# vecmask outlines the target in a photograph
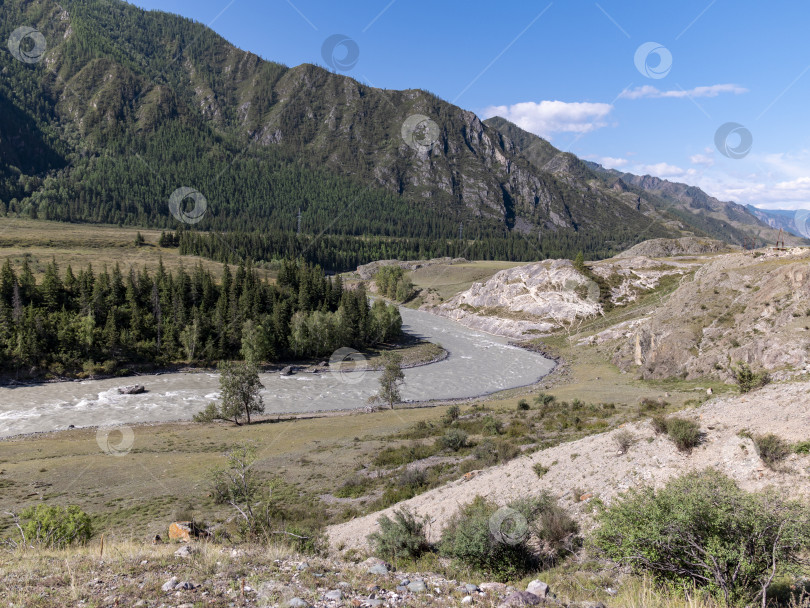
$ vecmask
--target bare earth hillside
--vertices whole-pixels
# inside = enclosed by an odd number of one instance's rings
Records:
[[[691,471],[713,467],[733,478],[743,488],[750,491],[776,486],[790,496],[810,496],[810,455],[791,455],[779,472],[765,467],[757,454],[752,440],[741,435],[742,430],[757,433],[773,433],[792,443],[810,439],[810,382],[774,385],[750,394],[715,400],[681,414],[699,422],[705,435],[702,444],[690,454],[679,452],[667,437],[656,435],[648,421],[626,425],[625,429],[633,434],[635,441],[626,454],[619,454],[615,440],[616,431],[592,436],[535,453],[480,472],[468,479],[461,479],[403,502],[394,507],[328,528],[331,546],[346,548],[367,548],[366,536],[377,529],[377,519],[381,514],[391,515],[396,508],[408,507],[418,514],[431,518],[430,537],[434,542],[457,509],[478,495],[486,496],[502,506],[520,497],[535,495],[544,490],[549,491],[587,527],[591,520],[589,502],[598,497],[608,504],[622,491],[642,485],[662,486],[669,479]],[[540,479],[532,468],[538,462],[550,470]]]

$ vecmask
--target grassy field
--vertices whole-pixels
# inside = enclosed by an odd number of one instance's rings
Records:
[[[17,269],[27,258],[38,280],[44,273],[45,267],[54,258],[62,271],[70,264],[75,272],[91,263],[96,270],[106,266],[110,268],[118,263],[125,272],[131,265],[138,269],[142,267],[156,269],[161,259],[167,269],[174,270],[182,264],[188,271],[201,262],[203,266],[218,275],[223,265],[197,256],[180,256],[178,248],[161,248],[157,244],[162,231],[124,227],[87,225],[11,218],[3,218],[0,222],[0,263],[9,258]],[[136,247],[135,240],[139,231],[146,243]],[[274,278],[274,273],[259,269],[260,276]]]
[[[411,280],[416,287],[443,301],[451,298],[458,293],[471,287],[473,283],[486,281],[497,272],[504,269],[522,265],[526,262],[478,261],[458,264],[441,264],[421,268],[409,273]],[[408,305],[416,308],[423,303],[424,297],[413,300]]]

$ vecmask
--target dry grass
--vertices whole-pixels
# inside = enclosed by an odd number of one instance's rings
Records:
[[[174,270],[182,264],[189,271],[200,262],[218,277],[223,265],[197,256],[180,256],[178,248],[161,248],[157,245],[161,231],[151,229],[125,228],[9,218],[2,218],[0,225],[0,264],[7,258],[19,269],[24,259],[28,259],[37,278],[43,276],[46,265],[54,258],[62,271],[70,264],[75,272],[91,263],[97,271],[105,265],[111,269],[117,262],[125,272],[130,267],[155,269],[161,259],[167,269]],[[138,232],[145,238],[145,246],[135,247],[135,239]],[[261,276],[271,278],[276,274],[260,269]]]

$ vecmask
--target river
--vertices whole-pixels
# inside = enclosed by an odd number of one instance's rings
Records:
[[[36,432],[60,430],[72,425],[76,427],[168,421],[189,419],[218,396],[218,374],[204,373],[171,373],[116,379],[73,381],[0,388],[0,437]],[[437,363],[405,370],[405,383],[402,389],[402,400],[419,401],[473,397],[534,383],[553,369],[554,363],[538,354],[506,344],[507,339],[478,332],[448,319],[425,312],[402,308],[403,330],[441,345],[449,351],[449,357]],[[362,407],[379,388],[379,372],[348,371],[339,373],[309,374],[305,372],[282,378],[278,373],[261,374],[261,380],[265,388],[262,392],[266,413],[299,413],[317,411],[349,410]],[[145,386],[148,392],[138,395],[119,395],[117,387],[136,382]]]

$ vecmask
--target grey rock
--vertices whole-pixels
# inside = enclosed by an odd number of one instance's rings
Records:
[[[413,593],[423,593],[427,591],[427,587],[423,580],[416,580],[411,582],[407,586],[408,590]]]
[[[328,600],[334,600],[338,601],[343,599],[345,594],[340,590],[333,590],[326,593],[324,597]]]
[[[369,574],[382,575],[388,575],[389,571],[385,564],[376,564],[368,569],[367,571]]]
[[[528,584],[526,591],[538,596],[539,597],[544,598],[548,596],[550,591],[549,586],[545,583],[539,580],[535,579]]]
[[[516,608],[524,606],[540,605],[545,601],[533,593],[522,591],[518,591],[511,594],[500,604],[498,608]]]
[[[173,577],[170,579],[161,587],[164,592],[167,592],[172,591],[177,583],[177,577]]]
[[[295,567],[299,571],[304,571],[309,569],[311,565],[307,562],[302,562]]]
[[[185,559],[191,557],[194,551],[190,546],[184,545],[173,554],[176,556]]]
[[[464,585],[464,588],[468,594],[472,594],[480,591],[480,589],[477,585],[468,583]]]
[[[145,386],[141,385],[132,385],[130,386],[120,387],[117,389],[118,393],[124,395],[128,395],[141,394],[146,392]]]
[[[472,596],[468,595],[463,598],[461,603],[466,605],[467,604],[471,604],[473,600]]]
[[[405,593],[409,590],[406,587],[402,586],[397,586],[396,588],[396,592],[400,594]]]
[[[295,598],[290,599],[287,603],[288,608],[311,608],[310,604],[302,599],[297,597],[293,597]]]
[[[183,581],[181,582],[176,584],[174,588],[176,590],[192,590],[196,587],[195,586],[194,584],[187,581]]]
[[[368,607],[371,608],[376,608],[383,605],[384,604],[383,600],[375,599],[364,600],[363,605]]]
[[[293,367],[291,366],[286,366],[280,371],[280,375],[283,376],[289,376],[293,374]]]
[[[411,582],[410,579],[406,578],[405,578],[401,580],[399,584],[401,586],[406,586]]]

